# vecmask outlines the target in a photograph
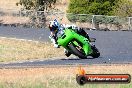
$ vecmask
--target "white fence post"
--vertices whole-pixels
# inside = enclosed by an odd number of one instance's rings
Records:
[[[132,30],[132,26],[131,21],[132,17],[128,17],[128,28],[129,26],[128,30]]]
[[[95,29],[95,20],[94,19],[95,15],[92,15],[92,29]]]

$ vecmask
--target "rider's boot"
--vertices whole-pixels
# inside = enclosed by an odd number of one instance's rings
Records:
[[[53,44],[55,48],[59,48],[59,46],[56,41],[53,41]]]
[[[56,39],[52,37],[51,40],[55,48],[59,48],[59,44],[58,46]]]
[[[67,57],[69,57],[71,54],[68,50],[64,49],[64,52]]]
[[[54,44],[54,45],[55,48],[59,48],[59,45],[58,44]]]

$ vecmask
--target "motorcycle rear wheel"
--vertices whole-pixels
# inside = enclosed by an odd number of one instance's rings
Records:
[[[91,48],[93,51],[92,55],[90,55],[94,58],[98,58],[100,56],[100,52],[99,51],[95,46],[91,46]]]

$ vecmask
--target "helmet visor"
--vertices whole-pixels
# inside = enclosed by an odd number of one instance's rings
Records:
[[[57,29],[58,28],[52,25],[52,26],[53,27],[49,26],[50,31],[56,31]]]

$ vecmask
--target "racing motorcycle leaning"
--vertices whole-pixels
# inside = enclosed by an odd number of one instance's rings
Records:
[[[89,57],[87,56],[92,56],[94,58],[98,58],[100,56],[100,52],[99,51],[95,46],[95,45],[90,44],[89,40],[83,36],[77,33],[73,30],[71,28],[67,28],[64,30],[60,30],[57,34],[57,41],[58,45],[63,47],[72,54],[76,55],[77,56],[82,59]]]

